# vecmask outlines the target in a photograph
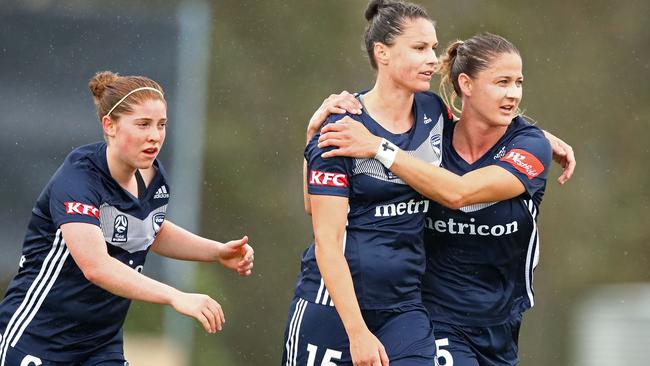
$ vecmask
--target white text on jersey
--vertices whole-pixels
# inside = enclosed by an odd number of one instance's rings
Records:
[[[507,225],[496,225],[492,226],[486,225],[474,225],[475,219],[471,218],[469,223],[456,222],[453,218],[449,218],[448,221],[436,220],[435,221],[428,216],[425,220],[425,228],[436,231],[440,233],[444,233],[462,235],[497,236],[508,235],[518,231],[518,223],[516,220],[506,224]]]
[[[346,175],[341,173],[331,173],[314,170],[311,170],[309,185],[343,187],[348,187],[348,183]]]
[[[156,199],[165,198],[169,198],[170,196],[167,190],[166,189],[165,185],[163,185],[157,190],[153,198]]]
[[[77,214],[89,216],[99,218],[99,210],[94,206],[77,202],[64,202],[66,209],[66,214]]]
[[[381,217],[400,216],[406,214],[424,213],[428,212],[429,206],[429,200],[416,201],[412,199],[407,202],[400,202],[396,204],[394,203],[386,205],[377,206],[375,212],[375,217]],[[420,210],[420,206],[422,206],[422,210]]]

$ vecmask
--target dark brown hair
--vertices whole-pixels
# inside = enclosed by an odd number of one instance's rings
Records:
[[[377,70],[377,65],[374,56],[374,46],[376,42],[380,42],[389,46],[393,44],[396,37],[402,34],[405,21],[414,19],[423,18],[433,22],[425,10],[418,5],[400,0],[391,1],[385,0],[371,0],[365,12],[365,17],[368,22],[364,37],[364,43],[372,67]]]

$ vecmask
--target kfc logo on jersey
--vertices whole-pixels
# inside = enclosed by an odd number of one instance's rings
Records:
[[[100,210],[95,207],[91,205],[75,202],[64,202],[67,214],[77,214],[84,215],[92,217],[99,219],[100,215]]]
[[[533,155],[525,150],[517,149],[512,149],[507,153],[505,157],[501,158],[500,161],[505,161],[509,163],[515,167],[519,171],[527,175],[528,179],[532,179],[536,177],[544,171],[544,167],[542,163]]]
[[[340,188],[348,187],[348,183],[347,176],[342,173],[331,173],[311,170],[309,184],[312,185],[321,186],[342,187]]]

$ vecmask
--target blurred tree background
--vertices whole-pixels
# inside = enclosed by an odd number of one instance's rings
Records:
[[[525,89],[524,108],[540,125],[569,142],[577,152],[578,168],[572,180],[563,188],[554,181],[562,169],[554,165],[541,211],[541,262],[535,273],[536,307],[525,316],[520,342],[521,365],[566,365],[570,363],[572,315],[581,298],[595,285],[650,281],[650,227],[647,214],[650,203],[650,149],[648,125],[650,114],[650,29],[647,22],[650,2],[639,0],[620,1],[592,0],[528,2],[511,0],[495,1],[466,0],[448,1],[418,0],[436,21],[441,50],[451,41],[485,31],[501,34],[518,45],[524,59]],[[273,0],[255,1],[223,0],[211,3],[213,24],[205,149],[201,235],[225,241],[248,234],[256,251],[255,271],[251,278],[240,278],[214,265],[200,264],[196,290],[210,294],[222,304],[228,319],[222,334],[207,335],[197,326],[191,365],[278,365],[282,354],[284,326],[302,251],[312,239],[311,224],[302,207],[301,168],[306,122],[325,97],[341,90],[357,91],[372,86],[374,75],[361,47],[366,1],[335,0],[319,1]],[[126,329],[159,333],[162,311],[159,305],[133,304]],[[142,3],[163,11],[169,4],[160,0]],[[101,6],[128,7],[127,1],[115,1]],[[81,1],[67,1],[68,6],[81,6]]]

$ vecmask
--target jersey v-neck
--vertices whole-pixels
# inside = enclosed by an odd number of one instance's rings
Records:
[[[454,122],[452,126],[449,130],[449,149],[453,157],[457,162],[461,162],[463,165],[467,167],[467,171],[474,170],[476,166],[480,166],[482,162],[487,158],[485,157],[490,157],[495,149],[502,144],[503,139],[508,135],[508,131],[513,127],[513,122],[509,125],[503,135],[482,155],[473,163],[470,163],[466,160],[459,154],[455,148],[453,143],[453,139],[456,127],[458,122]]]
[[[409,129],[401,133],[395,133],[387,129],[370,115],[368,110],[366,107],[364,100],[366,93],[361,93],[357,95],[357,98],[362,105],[363,106],[361,118],[369,122],[377,128],[386,134],[390,136],[398,137],[405,136],[410,136],[410,134],[414,132],[418,119],[415,98],[413,101],[412,112],[411,112],[414,117],[413,123]]]
[[[137,183],[138,195],[138,199],[141,200],[144,198],[147,187],[145,183],[141,173],[140,173],[139,169],[136,169],[135,176]]]

